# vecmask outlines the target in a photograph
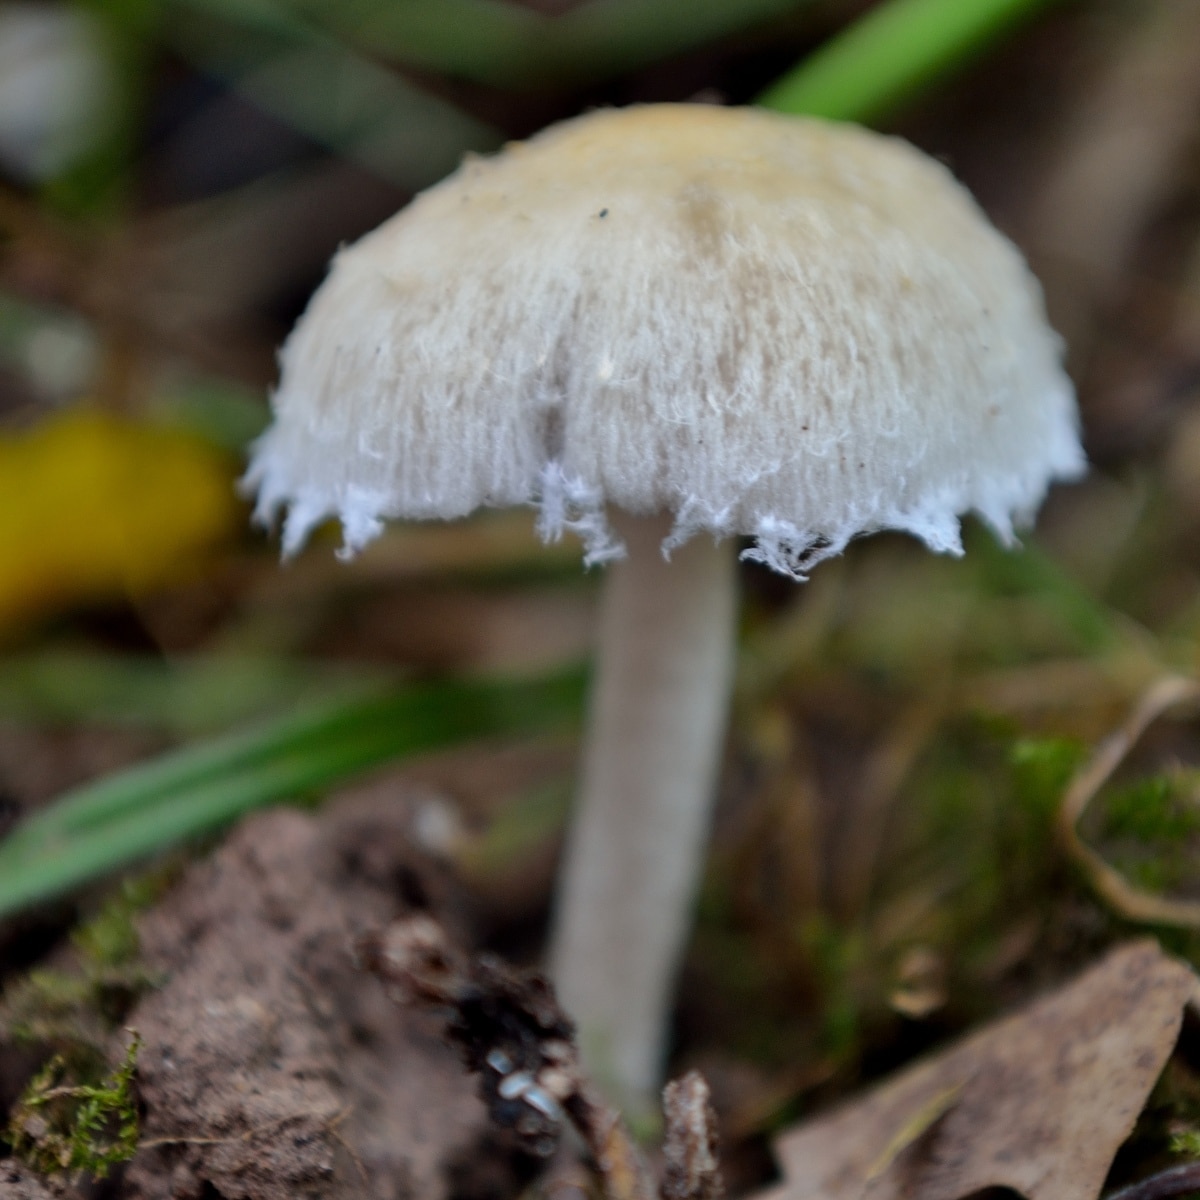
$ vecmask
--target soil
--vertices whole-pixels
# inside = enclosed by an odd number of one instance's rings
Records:
[[[395,797],[368,790],[316,816],[280,809],[249,819],[207,860],[197,864],[139,925],[145,966],[165,981],[141,1000],[126,1021],[143,1039],[136,1078],[144,1113],[141,1149],[118,1183],[116,1194],[138,1200],[284,1200],[304,1196],[434,1200],[463,1192],[464,1182],[482,1175],[494,1191],[509,1171],[505,1150],[490,1143],[474,1084],[428,1018],[399,1009],[352,959],[354,938],[414,909],[433,908],[444,923],[456,923],[448,877],[409,841],[410,807]],[[17,1169],[0,1176],[0,1200],[46,1195]],[[479,1159],[493,1160],[494,1171],[479,1172]]]
[[[61,1193],[48,1187],[36,1174],[13,1159],[2,1159],[0,1163],[0,1196],[5,1200],[50,1200]]]

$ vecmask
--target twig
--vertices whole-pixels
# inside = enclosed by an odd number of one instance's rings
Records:
[[[944,695],[938,694],[926,701],[909,707],[887,732],[869,755],[848,828],[854,829],[854,836],[847,839],[833,881],[834,905],[848,924],[861,919],[867,907],[885,842],[888,820],[903,785],[937,729],[946,708]]]
[[[164,1135],[139,1141],[138,1150],[174,1145],[224,1145],[240,1143],[247,1143],[268,1132],[277,1130],[291,1122],[305,1120],[311,1115],[302,1111],[282,1115],[246,1130],[239,1134],[226,1136],[182,1135]],[[343,1119],[346,1109],[332,1117],[328,1128],[332,1131],[334,1125]]]
[[[137,1151],[175,1145],[198,1146],[211,1146],[241,1143],[245,1144],[270,1131],[276,1130],[293,1121],[305,1118],[309,1114],[299,1113],[289,1113],[249,1129],[235,1136],[167,1135],[139,1141]],[[346,1106],[330,1118],[324,1130],[344,1149],[356,1168],[365,1187],[370,1185],[370,1177],[359,1155],[343,1136],[338,1128],[351,1113],[352,1107]]]
[[[719,1167],[716,1116],[711,1104],[709,1086],[698,1072],[692,1071],[677,1081],[668,1084],[664,1091],[663,1103],[666,1120],[666,1135],[663,1148],[664,1170],[660,1192],[661,1200],[723,1200],[724,1186]]]
[[[1200,699],[1200,685],[1193,680],[1177,677],[1168,677],[1157,682],[1146,692],[1124,724],[1101,743],[1091,758],[1074,777],[1064,795],[1058,816],[1058,832],[1066,852],[1086,873],[1094,889],[1122,917],[1133,921],[1200,929],[1200,903],[1163,898],[1134,886],[1081,839],[1077,826],[1090,801],[1132,749],[1150,724],[1171,707]]]
[[[347,1105],[331,1119],[326,1128],[328,1133],[343,1149],[354,1164],[365,1188],[370,1186],[370,1176],[361,1158],[353,1146],[342,1134],[339,1128],[353,1110],[353,1106]]]
[[[1200,1190],[1200,1162],[1194,1162],[1171,1168],[1110,1194],[1105,1200],[1166,1200]]]

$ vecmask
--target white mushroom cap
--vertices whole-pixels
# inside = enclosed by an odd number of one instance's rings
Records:
[[[795,576],[863,532],[905,530],[939,551],[960,552],[959,515],[974,511],[1004,539],[1036,510],[1050,482],[1083,471],[1074,398],[1037,284],[1020,256],[944,167],[901,141],[856,128],[747,109],[661,105],[601,111],[560,124],[489,159],[474,158],[375,231],[341,252],[283,350],[274,424],[257,444],[248,477],[266,519],[287,505],[284,550],[292,553],[322,519],[339,516],[350,552],[380,533],[382,518],[457,518],[483,506],[538,505],[543,536],[578,531],[593,562],[622,553],[604,518],[609,503],[639,515],[674,514],[665,550],[699,532],[755,537],[749,556]]]

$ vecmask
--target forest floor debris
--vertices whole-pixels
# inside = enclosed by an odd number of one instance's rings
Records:
[[[782,1186],[760,1194],[760,1200],[889,1200],[913,1196],[926,1200],[961,1200],[989,1188],[1011,1188],[1029,1200],[1097,1200],[1119,1146],[1125,1141],[1176,1043],[1186,1007],[1200,999],[1200,983],[1192,970],[1148,940],[1120,946],[1071,984],[889,1080],[863,1098],[781,1134],[774,1145],[786,1179]]]
[[[395,797],[367,797],[314,817],[291,811],[272,811],[246,823],[209,859],[194,866],[162,903],[140,920],[143,961],[167,982],[145,996],[127,1017],[142,1039],[136,1078],[144,1113],[141,1150],[124,1175],[123,1195],[153,1200],[221,1195],[232,1200],[289,1200],[304,1195],[436,1199],[447,1196],[456,1161],[478,1154],[486,1131],[484,1114],[457,1062],[427,1021],[390,1005],[377,981],[356,969],[349,949],[357,935],[418,905],[444,899],[435,863],[411,850],[407,830],[410,813]]]

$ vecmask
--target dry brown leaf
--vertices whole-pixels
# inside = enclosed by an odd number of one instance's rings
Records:
[[[1177,1039],[1185,1006],[1197,996],[1198,980],[1188,967],[1164,954],[1153,941],[1139,941],[1121,946],[1075,981],[1013,1016],[991,1025],[942,1054],[908,1070],[861,1099],[782,1134],[774,1144],[785,1182],[755,1200],[960,1200],[986,1188],[1008,1187],[1031,1200],[1096,1200],[1118,1147],[1128,1136]]]

